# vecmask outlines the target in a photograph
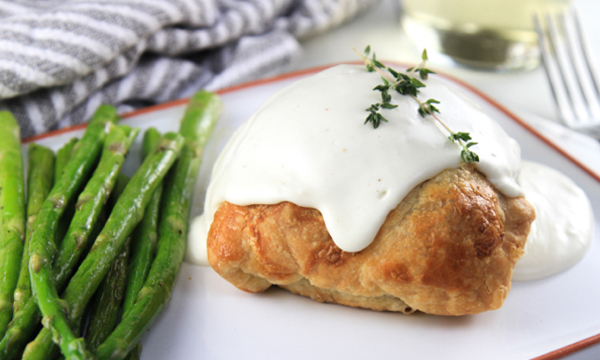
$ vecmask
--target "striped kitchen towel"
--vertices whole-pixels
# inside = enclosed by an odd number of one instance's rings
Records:
[[[101,0],[79,1],[55,0],[0,0],[0,108],[11,111],[21,124],[23,138],[87,121],[101,103],[116,105],[122,111],[185,97],[202,88],[213,90],[245,81],[281,73],[299,53],[301,48],[299,41],[323,32],[352,18],[378,0]]]

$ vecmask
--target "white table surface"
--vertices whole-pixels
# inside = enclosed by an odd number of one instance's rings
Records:
[[[377,59],[402,62],[410,64],[418,62],[422,48],[410,42],[399,26],[401,7],[399,1],[389,0],[382,0],[382,2],[347,24],[331,31],[303,42],[304,53],[291,70],[301,69],[340,62],[358,60],[356,55],[351,49],[351,45],[361,50],[370,45],[377,53]],[[557,121],[557,114],[547,80],[542,67],[529,71],[499,72],[477,71],[454,66],[450,64],[430,62],[429,67],[452,75],[472,85],[487,94],[496,101],[519,114],[534,126],[547,133],[546,121]],[[574,0],[575,5],[579,10],[582,23],[595,53],[600,57],[600,0]],[[590,163],[600,162],[600,144],[595,141],[582,141],[581,155]],[[564,358],[569,360],[600,359],[600,343]],[[599,312],[596,316],[600,316],[600,305]]]

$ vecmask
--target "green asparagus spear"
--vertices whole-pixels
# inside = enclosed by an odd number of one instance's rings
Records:
[[[128,266],[127,275],[127,284],[124,302],[123,303],[123,315],[127,312],[134,303],[141,288],[146,278],[155,255],[157,238],[158,237],[157,230],[160,201],[162,194],[163,187],[161,183],[155,191],[146,210],[144,217],[135,230],[133,234],[131,248],[131,259]],[[154,149],[160,140],[160,134],[155,128],[151,128],[145,131],[142,152],[142,158],[147,157],[150,152]]]
[[[100,161],[91,178],[79,196],[75,206],[77,210],[65,237],[74,239],[79,246],[86,242],[106,200],[115,183],[126,154],[138,131],[128,127],[109,124],[108,130]],[[52,238],[36,238],[35,232],[31,244],[31,253],[30,268],[32,284],[35,291],[39,308],[44,317],[42,322],[46,328],[51,327],[58,313],[62,314],[65,310],[55,285],[52,267],[52,256],[54,255]]]
[[[116,326],[118,321],[121,306],[125,291],[128,260],[130,251],[130,238],[128,238],[123,246],[115,261],[110,268],[108,273],[95,294],[85,340],[88,350],[93,352],[112,332]]]
[[[145,208],[150,199],[152,194],[180,153],[183,143],[183,139],[179,134],[169,133],[164,136],[155,152],[147,158],[130,181],[114,208],[105,226],[97,238],[92,248],[69,283],[62,295],[62,299],[60,303],[63,307],[49,307],[50,313],[45,313],[45,327],[34,341],[28,345],[24,359],[42,359],[52,355],[57,351],[52,342],[56,342],[67,359],[83,359],[89,356],[83,339],[75,337],[71,329],[83,315],[86,306],[118,254],[126,239],[143,216]],[[41,304],[43,314],[47,304]]]
[[[108,273],[97,290],[92,301],[88,325],[85,339],[88,350],[94,351],[98,345],[104,341],[116,326],[118,319],[125,288],[126,272],[129,259],[130,243],[130,238],[128,238],[117,258],[110,268]],[[124,175],[120,175],[114,190],[109,200],[109,205],[113,208],[130,179]]]
[[[130,180],[130,178],[122,173],[119,173],[117,180],[112,193],[107,202],[108,206],[109,214],[117,203],[118,199],[124,191]]]
[[[77,328],[74,332],[78,336],[82,334],[82,329],[85,321],[82,321],[86,319],[80,319],[78,323]],[[63,354],[59,354],[58,357],[54,358],[57,360],[66,360],[66,359]]]
[[[58,182],[59,179],[62,174],[65,167],[68,162],[72,156],[72,152],[74,145],[78,142],[78,138],[73,138],[65,144],[57,151],[56,156],[54,174],[54,183]]]
[[[61,176],[66,165],[76,150],[79,138],[73,138],[57,151],[56,157],[55,174],[54,173],[55,178],[54,183],[58,182],[59,177]],[[75,205],[73,200],[67,206],[64,213],[60,218],[58,222],[55,238],[55,241],[57,246],[61,243],[65,236],[75,212]]]
[[[0,343],[0,359],[7,360],[20,359],[25,346],[40,327],[41,316],[37,305],[32,296],[20,310],[16,313]]]
[[[4,336],[5,331],[13,316],[13,297],[19,274],[25,229],[25,211],[23,174],[19,127],[13,116],[8,111],[1,111],[0,116],[0,133],[2,137],[0,144],[0,337]]]
[[[32,228],[38,213],[53,184],[54,166],[55,155],[53,151],[43,146],[33,143],[29,146],[28,161],[27,192],[27,213],[26,234],[21,263],[21,268],[16,289],[14,293],[14,299],[13,310],[15,314],[31,297],[31,286],[28,266],[29,260],[29,243],[32,233]]]
[[[210,93],[202,92],[192,96],[182,123],[180,133],[185,136],[186,142],[180,158],[165,184],[164,204],[160,219],[158,248],[156,258],[152,265],[149,275],[134,305],[124,316],[115,330],[103,344],[98,347],[95,355],[98,360],[121,359],[130,352],[168,301],[169,301],[175,280],[185,252],[190,203],[201,160],[203,148],[220,113],[221,103],[218,97]]]
[[[90,237],[91,239],[95,239],[105,225],[107,217],[109,213],[112,208],[110,204],[111,200],[116,194],[116,192],[122,193],[122,188],[120,186],[124,177],[125,183],[130,179],[128,177],[123,175],[119,174],[117,181],[109,197],[107,204],[108,206],[103,207],[94,227],[94,228]],[[87,325],[86,316],[83,316],[78,322],[74,332],[77,336],[82,336],[84,329],[85,325]],[[65,357],[61,354],[55,359],[60,360],[65,360]],[[90,314],[89,305],[85,312],[86,314]],[[90,246],[86,246],[84,253],[88,252]],[[92,243],[91,241],[88,242]]]
[[[12,325],[15,327],[15,331],[18,335],[18,329],[25,329],[31,334],[35,333],[28,330],[28,326],[35,326],[41,318],[41,315],[37,306],[32,298],[26,305],[23,311],[19,311],[19,312],[13,321],[19,323],[19,325]],[[89,238],[91,239],[95,239],[105,224],[107,216],[107,209],[103,208]],[[14,342],[15,346],[11,346],[9,341],[8,351],[4,359],[8,360],[10,359],[21,358],[22,345],[17,346],[18,342]],[[83,318],[78,322],[76,334],[81,335],[84,323]],[[24,315],[28,315],[37,320],[32,324],[27,325],[27,322],[22,320],[28,318]],[[120,174],[117,183],[112,191],[115,192],[120,184],[121,176]],[[87,253],[89,249],[89,244],[84,244],[83,248],[84,248],[83,252]],[[62,283],[66,283],[68,279],[64,279]],[[23,354],[23,357],[27,358],[27,354]],[[46,334],[51,338],[51,333]],[[37,328],[37,329],[41,328],[41,323]],[[16,338],[20,341],[19,337],[14,337]],[[79,248],[78,251],[82,251]]]
[[[105,125],[110,122],[116,122],[117,118],[115,109],[109,106],[101,106],[93,117],[81,141],[82,145],[66,166],[59,180],[54,186],[41,208],[33,228],[33,233],[30,245],[31,247],[36,236],[48,239],[48,243],[53,247],[55,234],[58,220],[64,212],[67,205],[81,187],[87,175],[95,164],[102,148],[105,136]],[[0,358],[9,359],[19,356],[20,352],[36,328],[39,317],[36,303],[32,299],[16,314],[0,344]],[[30,265],[32,260],[30,255]]]
[[[131,258],[128,263],[126,291],[121,313],[125,314],[132,307],[143,284],[147,276],[155,256],[158,234],[157,229],[160,203],[163,189],[163,184],[159,184],[152,197],[146,209],[145,215],[134,231],[132,238],[131,251]],[[142,160],[147,157],[156,146],[160,140],[161,134],[154,128],[149,128],[144,135],[142,151]],[[141,344],[138,343],[137,347],[130,353],[128,359],[139,359],[141,351]],[[101,340],[103,342],[109,334]],[[92,351],[100,344],[96,344]]]
[[[161,136],[160,132],[156,128],[150,127],[145,131],[143,139],[142,152],[142,160],[146,158],[155,148],[160,140]]]
[[[80,260],[83,255],[88,253],[93,242],[104,226],[107,217],[117,200],[129,181],[129,177],[119,172],[116,182],[108,199],[107,203],[108,207],[103,207],[100,213],[100,216],[93,229],[90,236],[86,236],[86,241],[82,242],[78,241],[83,238],[69,236],[61,246],[58,251],[53,264],[53,272],[55,275],[55,281],[58,291],[62,292],[75,271]]]

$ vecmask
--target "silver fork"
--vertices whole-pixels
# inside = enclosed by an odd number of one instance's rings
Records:
[[[580,24],[579,17],[575,9],[570,9],[560,14],[546,14],[544,18],[547,32],[542,25],[542,19],[536,13],[534,20],[539,40],[542,57],[555,100],[560,114],[560,118],[563,124],[575,130],[586,133],[600,139],[600,78],[598,74],[597,66],[590,49],[590,46]]]

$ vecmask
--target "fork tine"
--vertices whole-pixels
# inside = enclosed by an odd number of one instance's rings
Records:
[[[560,113],[560,119],[563,124],[569,127],[574,126],[575,120],[575,115],[572,110],[566,89],[563,82],[559,69],[552,55],[552,51],[550,47],[550,40],[545,34],[541,24],[540,16],[536,13],[534,16],[534,20],[542,57],[546,70],[546,74],[548,78],[552,93],[554,97]]]
[[[585,35],[581,23],[578,10],[574,7],[572,12],[576,30],[580,41],[581,47],[587,67],[591,76],[591,80],[594,87],[596,96],[600,99],[600,73],[598,69],[596,60],[591,50],[591,46],[588,39]]]
[[[574,66],[571,64],[565,39],[562,38],[559,29],[564,27],[558,23],[561,19],[556,19],[548,13],[546,19],[551,41],[553,45],[559,71],[566,88],[568,97],[576,119],[577,124],[574,126],[578,126],[582,121],[585,122],[589,119],[589,115],[586,109],[582,92],[580,87],[576,80],[577,76],[573,70]]]
[[[580,28],[576,29],[578,20],[573,10],[561,14],[560,18],[563,25],[564,33],[569,50],[568,52],[572,66],[575,70],[579,86],[584,96],[585,101],[591,114],[592,120],[587,123],[587,125],[592,125],[594,119],[600,119],[600,102],[596,85],[594,81],[593,74],[586,57],[585,45],[583,43],[585,39]]]

